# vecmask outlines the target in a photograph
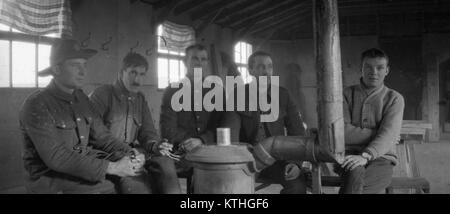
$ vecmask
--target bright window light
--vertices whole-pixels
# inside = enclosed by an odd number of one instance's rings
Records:
[[[248,71],[247,66],[247,62],[248,58],[252,53],[252,45],[248,43],[244,42],[239,42],[235,45],[234,49],[234,53],[235,63],[237,64],[239,72],[241,73],[241,77],[243,78],[244,83],[250,83],[251,81],[251,76]]]
[[[19,41],[15,39],[14,35],[9,38],[3,38],[0,42],[0,87],[28,88],[37,87],[45,87],[48,85],[52,78],[51,76],[45,77],[37,77],[37,72],[48,67],[50,58],[51,44],[47,44],[32,42]],[[0,31],[9,31],[15,33],[24,33],[1,23],[0,25]],[[43,36],[46,37],[56,38],[60,37],[58,33],[53,33]]]
[[[170,83],[177,82],[181,80],[185,76],[186,70],[183,60],[184,52],[170,51],[165,47],[164,41],[161,37],[163,30],[163,25],[159,25],[157,29],[158,53],[157,73],[158,77],[158,88],[163,89],[169,86]]]

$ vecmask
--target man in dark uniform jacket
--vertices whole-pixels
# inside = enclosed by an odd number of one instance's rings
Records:
[[[35,92],[26,99],[20,112],[20,124],[24,139],[24,153],[23,158],[27,176],[26,188],[31,193],[111,193],[116,192],[113,183],[105,178],[112,176],[122,177],[138,175],[143,168],[144,156],[110,134],[96,113],[88,98],[81,89],[86,72],[86,61],[95,54],[96,50],[81,49],[75,40],[62,39],[56,41],[52,48],[50,60],[51,67],[39,72],[39,76],[53,75],[54,79],[45,89]],[[130,158],[133,151],[137,158]]]
[[[171,155],[172,144],[161,141],[155,128],[154,124],[148,104],[143,94],[139,91],[149,67],[146,59],[138,53],[130,52],[123,58],[122,68],[118,74],[118,78],[113,85],[104,85],[94,90],[90,97],[92,102],[98,111],[105,124],[114,136],[122,140],[128,144],[141,150],[146,154],[150,166],[155,164],[150,162],[166,162],[161,173],[156,173],[153,177],[144,173],[139,177],[135,177],[121,178],[121,183],[127,184],[123,192],[130,193],[181,193],[180,186],[176,175],[175,166],[168,156]],[[150,189],[150,176],[156,182]],[[172,174],[172,176],[155,176],[159,175]]]
[[[215,130],[218,126],[220,121],[221,113],[215,110],[207,111],[201,103],[195,103],[194,94],[202,92],[201,100],[211,89],[202,87],[198,89],[194,86],[194,68],[202,68],[202,80],[211,75],[208,66],[208,53],[205,47],[197,44],[186,48],[184,62],[187,69],[186,78],[182,80],[183,84],[189,82],[191,86],[191,98],[190,102],[191,106],[190,110],[175,111],[172,105],[172,99],[173,95],[183,89],[183,87],[177,88],[167,87],[164,93],[162,102],[160,120],[161,136],[169,140],[170,143],[174,144],[174,148],[182,154],[190,152],[195,148],[201,145],[215,143]],[[182,159],[182,161],[176,162],[178,172],[185,174],[190,175],[192,167]]]
[[[259,77],[266,76],[268,81],[273,74],[273,66],[271,56],[267,53],[261,51],[257,51],[250,56],[248,60],[249,73],[256,78],[254,83],[258,84],[258,96],[262,93],[267,96],[269,104],[271,100],[270,87],[278,87],[279,94],[273,95],[279,97],[279,114],[275,121],[269,122],[260,121],[263,114],[269,115],[269,112],[265,112],[259,109],[255,111],[248,109],[242,111],[235,109],[235,111],[227,111],[223,117],[222,127],[230,127],[232,142],[244,142],[253,145],[271,136],[304,136],[306,133],[306,129],[303,123],[300,112],[298,112],[296,107],[288,92],[285,88],[271,84],[269,82],[265,83],[259,81]],[[293,194],[306,193],[306,188],[303,175],[300,170],[301,166],[301,162],[296,162],[276,161],[273,165],[261,171],[259,177],[280,183],[285,188],[280,192],[283,194]],[[249,83],[245,87],[246,105],[248,108],[250,100],[255,99],[251,96]],[[266,91],[260,90],[264,88],[259,85],[267,84]],[[237,94],[235,94],[234,98],[237,98]],[[259,99],[256,103],[259,105]],[[237,100],[233,103],[237,104]]]
[[[165,90],[162,101],[160,123],[162,137],[166,138],[177,147],[187,152],[191,151],[191,149],[203,144],[214,143],[215,129],[219,123],[220,117],[220,113],[215,111],[206,111],[202,105],[200,111],[194,111],[194,106],[201,104],[195,103],[194,96],[195,87],[193,87],[194,75],[194,68],[202,68],[202,77],[204,78],[210,75],[210,72],[208,66],[208,53],[205,47],[201,45],[194,45],[187,48],[184,62],[187,68],[186,78],[190,81],[192,92],[191,101],[192,107],[190,111],[184,111],[184,110],[177,112],[172,108],[171,103],[172,96],[180,89],[169,87]],[[202,87],[202,94],[203,96],[211,89]]]

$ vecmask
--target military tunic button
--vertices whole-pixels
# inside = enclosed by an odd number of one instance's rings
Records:
[[[81,119],[79,118],[76,119],[77,121],[81,121]]]
[[[66,125],[64,124],[62,124],[62,128],[66,128]]]
[[[198,131],[202,130],[198,127],[197,130]]]
[[[84,136],[80,136],[80,139],[84,139]]]

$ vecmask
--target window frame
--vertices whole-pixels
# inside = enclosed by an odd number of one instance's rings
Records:
[[[53,38],[55,37],[42,36],[32,35],[19,32],[13,32],[13,28],[5,24],[9,29],[10,31],[0,30],[0,40],[4,40],[9,42],[9,48],[8,52],[9,56],[9,66],[8,70],[9,74],[9,85],[7,86],[0,87],[0,89],[19,89],[21,88],[28,89],[45,88],[43,87],[39,87],[39,77],[37,74],[39,70],[39,45],[52,45],[59,37]],[[24,42],[33,43],[35,52],[34,54],[35,60],[35,66],[34,64],[36,74],[33,87],[29,87],[13,86],[13,42]]]
[[[156,87],[158,91],[163,91],[172,83],[170,80],[170,60],[175,60],[179,61],[178,75],[180,80],[184,78],[185,74],[181,75],[182,70],[182,66],[184,66],[184,67],[185,73],[187,68],[185,67],[184,62],[185,57],[185,53],[181,51],[174,53],[174,51],[170,51],[167,49],[160,49],[161,45],[161,40],[165,40],[163,36],[160,34],[162,34],[162,30],[163,24],[161,23],[156,26],[157,37],[156,35],[157,43],[156,50],[157,54],[156,59],[156,79],[157,79],[156,83]],[[159,80],[160,76],[159,75],[159,59],[161,58],[167,60],[167,86],[163,87],[160,87]],[[161,33],[160,30],[160,26],[161,28]]]
[[[233,60],[235,63],[240,73],[243,80],[246,84],[251,82],[251,76],[249,72],[248,63],[248,59],[253,52],[253,44],[245,40],[240,40],[236,42],[233,47]],[[236,61],[236,52],[237,54],[236,47],[239,45],[243,45],[247,46],[245,48],[246,52],[248,52],[247,49],[249,45],[251,49],[251,52],[247,57],[246,55],[246,58],[245,63],[239,62]],[[247,71],[248,76],[245,77],[240,68],[245,68]],[[241,59],[242,57],[242,53],[240,53],[241,55]]]

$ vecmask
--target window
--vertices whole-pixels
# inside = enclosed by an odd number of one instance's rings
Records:
[[[29,35],[3,24],[0,24],[0,87],[4,88],[6,87],[21,88],[44,87],[49,83],[52,77],[38,77],[37,72],[48,67],[50,62],[50,54],[52,39],[50,39],[59,36],[56,34],[49,34],[42,37]]]
[[[167,87],[170,83],[179,81],[185,76],[186,70],[183,60],[184,56],[184,50],[180,50],[174,51],[167,49],[167,42],[163,36],[163,25],[159,25],[157,30],[158,40],[158,60],[157,64],[158,88],[163,89]]]
[[[252,53],[252,45],[248,43],[244,42],[239,42],[235,45],[234,49],[234,53],[235,61],[237,65],[243,79],[244,83],[249,83],[251,80],[251,75],[249,74],[247,66],[248,58]]]

